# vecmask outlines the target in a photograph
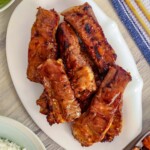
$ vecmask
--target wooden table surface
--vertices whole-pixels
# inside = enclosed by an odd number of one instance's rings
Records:
[[[6,10],[4,12],[0,13],[0,115],[9,117],[19,121],[29,128],[36,134],[38,135],[38,136],[44,144],[47,150],[60,150],[64,149],[62,148],[52,140],[44,133],[37,126],[33,121],[25,109],[20,100],[16,92],[10,76],[7,64],[6,55],[6,49],[5,45],[6,41],[6,36],[7,26],[11,15],[16,6],[20,3],[20,0],[16,0],[14,4]],[[111,0],[95,0],[99,7],[101,7],[104,12],[117,23],[120,30],[125,40],[128,44],[130,50],[136,62],[137,66],[138,69],[143,79],[144,83],[142,102],[143,112],[143,129],[141,135],[129,144],[125,149],[126,150],[130,150],[132,146],[136,143],[140,136],[150,129],[150,69],[149,65],[146,61],[134,42],[126,29],[118,17],[111,4]]]

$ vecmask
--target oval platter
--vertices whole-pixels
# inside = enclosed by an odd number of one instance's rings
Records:
[[[78,141],[76,141],[72,135],[69,124],[65,124],[49,126],[44,115],[39,114],[39,108],[36,104],[36,101],[39,97],[43,90],[43,87],[40,85],[29,81],[26,76],[28,49],[28,44],[30,40],[31,28],[35,20],[37,10],[36,8],[40,6],[44,8],[49,9],[55,8],[56,11],[60,12],[72,6],[83,4],[86,0],[48,0],[23,0],[18,6],[15,10],[12,15],[8,26],[6,44],[6,50],[8,65],[11,77],[17,92],[24,106],[32,118],[35,122],[47,135],[64,148],[68,150],[80,150],[84,149],[91,150],[95,150],[99,149],[106,150],[120,150],[122,149],[141,132],[142,126],[142,108],[141,103],[143,82],[139,74],[135,63],[130,51],[121,34],[115,22],[108,18],[105,14],[92,0],[88,0],[88,3],[92,6],[96,16],[99,22],[102,27],[107,38],[109,42],[115,50],[118,56],[117,60],[117,64],[121,66],[131,73],[133,79],[130,83],[126,89],[124,94],[123,117],[123,129],[120,135],[114,139],[114,141],[110,143],[97,143],[92,146],[87,148],[83,148]]]

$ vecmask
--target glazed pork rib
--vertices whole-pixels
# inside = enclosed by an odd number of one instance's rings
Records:
[[[97,142],[99,142],[103,140],[107,132],[110,128],[114,119],[115,114],[121,102],[123,92],[126,86],[131,79],[131,78],[130,74],[118,66],[111,66],[113,67],[109,67],[109,70],[100,87],[97,93],[94,97],[90,106],[90,107],[87,112],[83,113],[80,117],[81,118],[76,119],[72,126],[72,131],[74,136],[82,145],[83,146],[89,146]]]
[[[88,13],[92,11],[87,11],[87,6],[83,9],[85,4],[84,5],[78,6],[63,12],[62,14],[64,17],[65,21],[67,21],[74,29],[78,34],[81,39],[85,45],[89,54],[90,55],[97,66],[100,72],[101,73],[106,71],[107,70],[108,70],[109,65],[115,64],[114,63],[116,59],[116,55],[113,49],[107,41],[107,40],[103,32],[101,27],[91,13]],[[85,10],[86,11],[82,11]]]
[[[79,105],[74,96],[74,94],[71,88],[71,86],[67,76],[65,72],[63,63],[62,63],[61,59],[57,60],[47,59],[43,64],[38,67],[38,70],[40,74],[47,96],[49,110],[47,118],[48,121],[51,125],[55,123],[71,122],[72,121],[80,116],[80,112],[81,112]]]
[[[70,81],[75,94],[75,96],[79,101],[83,101],[87,99],[95,90],[96,92],[96,85],[93,71],[89,64],[85,61],[83,56],[81,54],[81,48],[79,44],[78,38],[77,36],[70,26],[70,25],[65,22],[64,22],[59,25],[57,35],[58,42],[61,55],[61,58],[63,58]]]
[[[41,82],[41,80],[39,76],[39,71],[38,73],[37,67],[44,62],[47,58],[56,59],[57,57],[57,46],[55,36],[59,21],[59,16],[55,10],[53,9],[48,11],[48,10],[43,9],[40,7],[39,9],[38,7],[38,12],[37,14],[35,23],[33,25],[31,35],[31,39],[29,44],[28,55],[28,60],[27,77],[32,81],[37,82]]]

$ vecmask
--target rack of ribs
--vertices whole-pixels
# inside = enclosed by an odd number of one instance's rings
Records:
[[[59,16],[55,10],[53,9],[48,11],[40,7],[38,10],[35,23],[33,24],[31,34],[31,39],[29,44],[28,53],[28,62],[27,75],[28,79],[32,81],[41,83],[41,81],[37,67],[49,58],[54,59],[58,58],[57,57],[57,46],[55,36],[59,21]]]
[[[80,101],[86,101],[88,97],[89,98],[92,93],[96,91],[96,86],[94,74],[91,67],[90,66],[84,59],[84,58],[81,54],[81,49],[78,38],[74,31],[73,30],[70,26],[70,25],[65,22],[64,22],[59,25],[57,35],[58,43],[60,51],[61,58],[62,58],[64,63],[66,67],[66,71],[70,80],[71,84],[75,94],[75,97]]]
[[[87,49],[87,51],[92,58],[94,62],[97,66],[100,72],[101,73],[102,73],[108,70],[109,66],[109,65],[113,65],[117,57],[113,49],[109,43],[108,43],[106,38],[103,32],[101,27],[98,23],[95,17],[92,13],[93,13],[92,8],[86,3],[83,5],[74,7],[70,9],[63,12],[62,15],[64,16],[64,20],[68,22],[74,29],[78,34],[81,39],[85,45]]]
[[[82,146],[89,146],[97,142],[99,142],[103,140],[107,132],[110,128],[113,122],[115,114],[122,101],[122,95],[126,86],[131,79],[131,78],[130,74],[120,67],[118,66],[113,66],[109,67],[109,70],[100,87],[93,99],[91,104],[88,110],[79,117],[81,118],[76,119],[73,124],[72,127],[73,134],[76,139],[80,142]]]
[[[70,122],[79,117],[81,112],[79,105],[74,96],[74,94],[71,88],[71,86],[65,71],[64,68],[64,66],[61,59],[57,60],[58,61],[51,59],[47,59],[44,63],[39,66],[38,69],[40,74],[40,78],[41,78],[45,89],[44,89],[47,95],[46,98],[48,102],[48,113],[46,112],[48,114],[47,119],[50,124],[68,122]]]

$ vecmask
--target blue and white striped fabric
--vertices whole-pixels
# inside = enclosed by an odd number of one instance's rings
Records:
[[[122,21],[125,25],[126,27],[129,31],[134,40],[143,54],[149,64],[150,64],[150,35],[148,35],[142,27],[141,25],[133,14],[132,12],[127,5],[125,1],[126,0],[112,0],[112,3],[114,7]],[[149,6],[147,8],[149,11],[150,13],[150,0],[144,0],[147,1]],[[150,30],[150,21],[147,20],[147,22],[145,21],[146,24],[149,28]],[[131,0],[133,5],[135,6],[135,8],[137,7],[135,2],[133,1],[135,0]],[[143,20],[146,18],[142,17],[144,18]],[[138,9],[140,8],[136,8]],[[137,10],[139,11],[141,10]]]

